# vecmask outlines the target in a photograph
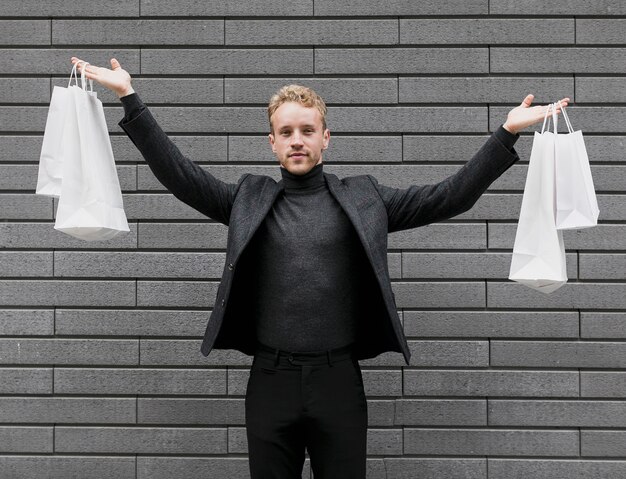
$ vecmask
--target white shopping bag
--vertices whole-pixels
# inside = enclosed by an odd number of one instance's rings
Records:
[[[557,115],[554,105],[550,105],[545,117],[541,133],[535,132],[513,251],[509,279],[545,293],[551,293],[567,282],[565,250],[561,231],[556,229],[555,220],[555,140],[557,128]],[[547,115],[551,111],[554,124],[554,132],[544,131]]]
[[[123,231],[129,231],[126,216],[124,211],[121,192],[102,104],[95,94],[85,89],[85,71],[83,67],[81,76],[82,88],[74,84],[68,87],[67,102],[72,105],[68,110],[62,137],[62,149],[63,161],[61,190],[56,217],[55,229],[80,239],[90,241],[110,239]]]
[[[42,147],[40,155],[36,194],[56,197],[60,196],[61,188],[63,163],[62,142],[63,133],[66,123],[68,109],[72,107],[72,103],[68,100],[68,89],[74,76],[78,85],[76,72],[77,62],[72,70],[67,88],[55,86],[52,93],[44,134]]]
[[[596,226],[599,212],[589,161],[583,138],[582,131],[574,131],[572,127],[564,107],[560,106],[568,129],[568,134],[557,134],[555,146],[556,170],[556,226],[559,230],[585,228]]]

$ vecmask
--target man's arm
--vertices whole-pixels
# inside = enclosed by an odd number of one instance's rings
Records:
[[[519,133],[512,134],[501,125],[490,137],[473,157],[453,175],[436,184],[430,185],[412,186],[402,189],[380,185],[374,177],[367,175],[376,187],[386,207],[388,215],[388,232],[408,229],[451,218],[470,209],[493,181],[494,181],[515,162],[520,158],[512,146],[519,137]]]
[[[132,87],[130,75],[114,57],[110,61],[112,69],[88,64],[76,57],[71,57],[72,64],[77,64],[77,70],[87,78],[94,80],[114,92],[120,98],[125,110],[125,116],[118,124],[124,130],[141,153],[158,180],[179,199],[211,218],[228,226],[233,203],[238,188],[247,175],[243,175],[237,184],[222,182],[184,156],[159,126],[149,110],[143,103]]]
[[[242,176],[238,183],[228,183],[221,181],[189,159],[185,157],[159,126],[146,105],[142,102],[137,93],[131,93],[120,98],[125,110],[125,116],[118,124],[124,130],[143,156],[157,179],[177,198],[209,217],[226,225],[229,224],[231,210],[237,190],[246,175]]]
[[[469,210],[492,182],[520,158],[512,147],[519,136],[519,131],[543,120],[549,109],[549,105],[531,107],[534,98],[534,94],[528,94],[520,105],[510,111],[504,124],[499,127],[475,155],[455,174],[436,185],[414,186],[404,189],[392,188],[378,184],[374,177],[368,176],[375,185],[387,209],[389,232],[407,229],[447,219]],[[557,115],[568,104],[569,98],[565,97],[554,104]]]

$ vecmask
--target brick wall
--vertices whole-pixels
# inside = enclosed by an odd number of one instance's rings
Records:
[[[383,184],[399,187],[438,181],[457,170],[530,92],[541,105],[569,95],[575,104],[568,109],[574,127],[584,132],[601,211],[597,228],[565,232],[569,284],[547,296],[506,280],[534,129],[528,128],[515,146],[523,160],[498,179],[470,211],[447,222],[389,235],[389,262],[395,295],[413,355],[410,367],[397,352],[361,362],[369,407],[368,479],[618,478],[626,476],[626,4],[621,0],[491,0],[403,1],[345,0],[237,1],[147,0],[95,2],[4,0],[0,4],[0,456],[0,478],[248,478],[244,396],[251,358],[235,351],[214,350],[207,359],[198,351],[223,265],[227,230],[174,199],[155,179],[139,153],[117,124],[124,113],[115,95],[96,84],[108,123],[131,232],[104,243],[84,243],[53,230],[55,203],[34,193],[41,144],[52,87],[66,86],[73,55],[104,67],[115,56],[133,77],[133,86],[180,149],[225,181],[235,182],[244,172],[264,173],[279,180],[279,169],[267,143],[266,103],[274,90],[292,80],[312,86],[327,100],[332,137],[324,168],[340,177],[370,172]],[[311,477],[308,457],[302,477]]]

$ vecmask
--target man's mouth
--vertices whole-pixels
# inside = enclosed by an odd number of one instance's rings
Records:
[[[293,153],[288,156],[293,157],[303,157],[307,155],[304,153]]]

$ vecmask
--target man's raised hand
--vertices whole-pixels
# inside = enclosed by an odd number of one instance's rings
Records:
[[[72,64],[78,63],[77,70],[80,74],[85,67],[85,77],[96,81],[116,93],[119,98],[134,93],[131,83],[131,77],[127,71],[123,69],[117,60],[113,57],[110,61],[112,69],[110,69],[89,64],[85,66],[85,62],[73,56],[71,59]]]
[[[545,115],[549,105],[538,106],[530,107],[535,95],[528,94],[519,106],[511,110],[508,114],[507,119],[503,126],[508,131],[514,134],[529,126],[544,120]],[[558,115],[561,111],[561,106],[566,107],[570,99],[568,98],[564,98],[560,100],[561,104],[556,103],[556,111]]]

